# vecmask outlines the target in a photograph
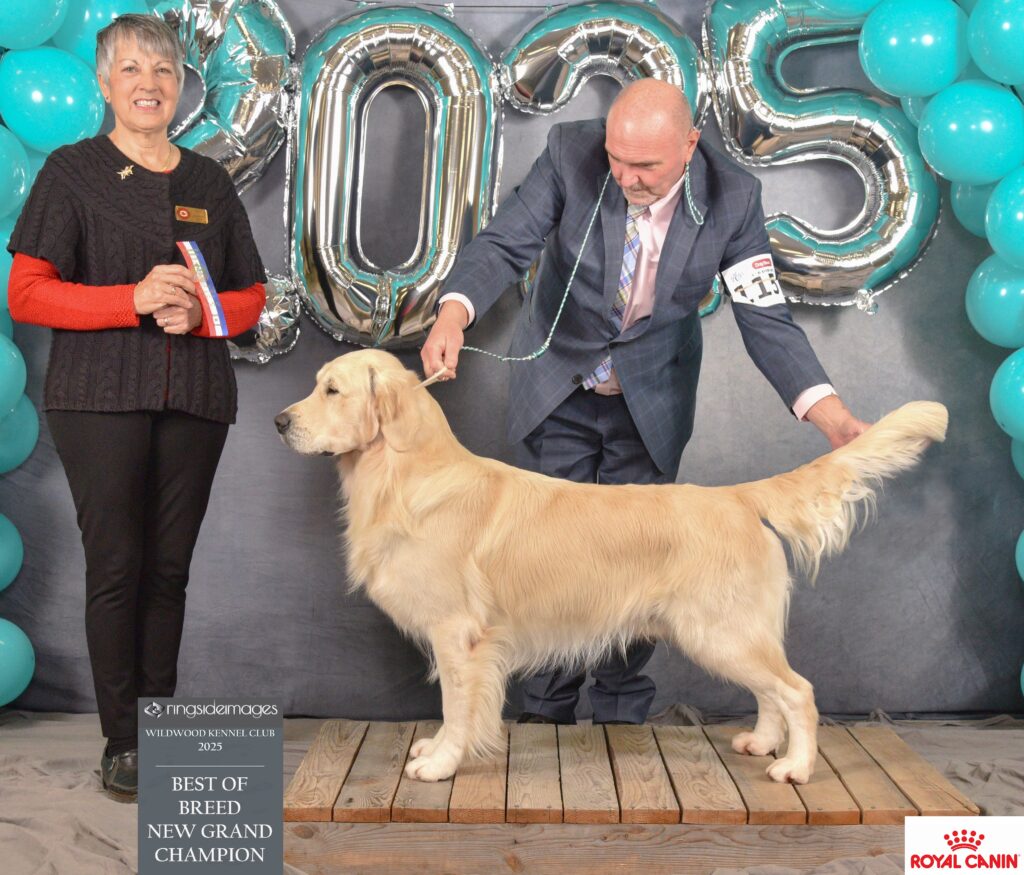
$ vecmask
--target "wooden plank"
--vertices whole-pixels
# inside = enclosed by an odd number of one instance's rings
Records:
[[[917,814],[916,809],[869,754],[855,741],[846,728],[837,726],[819,727],[818,739],[819,757],[826,759],[837,773],[861,811],[861,822],[865,824],[903,824],[905,817]]]
[[[958,790],[929,763],[901,739],[897,734],[887,727],[850,727],[850,733],[875,760],[923,816],[964,816],[979,815],[980,809]]]
[[[620,811],[603,727],[590,724],[558,726],[558,741],[564,822],[582,824],[619,823]]]
[[[651,727],[646,725],[606,725],[605,729],[618,792],[622,823],[680,823],[680,808],[675,796]]]
[[[718,870],[745,870],[751,867],[781,867],[788,871],[817,869],[836,859],[897,855],[902,860],[904,842],[902,826],[839,826],[826,828],[806,826],[720,826],[677,824],[670,825],[486,824],[323,824],[287,824],[284,836],[285,861],[307,875],[340,875],[344,873],[384,873],[396,875],[507,873],[513,875],[607,875],[626,873],[649,875],[696,875]]]
[[[827,759],[821,756],[819,752],[811,779],[805,784],[792,784],[807,811],[808,825],[848,825],[861,823],[861,810]]]
[[[391,807],[406,761],[415,727],[415,723],[395,723],[375,722],[370,724],[354,762],[345,781],[333,810],[333,820],[343,822],[388,822],[391,817]]]
[[[284,821],[330,821],[334,805],[368,726],[365,721],[331,720],[325,723],[303,759],[284,795]]]
[[[764,771],[774,761],[772,756],[754,756],[735,753],[731,747],[731,738],[740,731],[751,731],[743,727],[723,726],[704,726],[703,730],[729,772],[739,791],[748,810],[748,824],[805,824],[807,817],[806,808],[791,784],[773,782]]]
[[[737,788],[714,748],[699,726],[662,726],[654,726],[654,733],[677,799],[680,805],[683,823],[698,824],[742,824],[747,822],[747,809]]]
[[[403,772],[391,809],[391,819],[396,822],[415,823],[429,823],[448,822],[448,806],[454,779],[436,782],[425,782],[408,778]],[[413,743],[421,739],[435,736],[442,725],[440,721],[417,722]]]
[[[510,728],[510,738],[506,821],[516,823],[560,823],[562,819],[562,801],[560,783],[556,726],[548,724],[513,724]]]
[[[505,725],[502,749],[490,758],[464,763],[457,772],[449,804],[449,821],[453,823],[503,823],[505,819],[508,763],[508,726]]]

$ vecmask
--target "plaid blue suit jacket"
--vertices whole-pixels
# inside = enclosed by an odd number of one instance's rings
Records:
[[[702,346],[698,308],[717,272],[770,249],[760,198],[760,181],[701,142],[690,163],[691,191],[704,225],[697,225],[684,194],[671,222],[657,268],[653,313],[619,334],[610,319],[622,261],[627,201],[618,185],[610,179],[599,207],[597,200],[608,169],[603,119],[553,125],[546,147],[521,185],[503,202],[490,223],[461,252],[443,291],[463,293],[471,300],[479,318],[543,251],[540,270],[517,322],[509,353],[523,356],[540,347],[551,326],[595,207],[599,211],[550,349],[537,360],[512,364],[509,393],[508,439],[515,443],[535,429],[610,352],[629,409],[650,456],[662,471],[674,471],[692,431]],[[800,327],[794,323],[786,305],[758,306],[734,302],[732,308],[749,355],[789,407],[804,389],[829,381]]]

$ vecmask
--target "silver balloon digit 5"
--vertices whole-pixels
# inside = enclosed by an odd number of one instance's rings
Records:
[[[873,297],[906,274],[923,251],[936,227],[939,211],[939,193],[936,181],[920,154],[915,130],[896,103],[846,89],[799,89],[788,86],[781,74],[781,61],[794,49],[856,39],[862,21],[835,20],[808,0],[718,0],[709,6],[704,19],[705,51],[715,76],[714,105],[726,147],[737,160],[750,165],[771,165],[825,158],[844,161],[858,173],[866,190],[865,206],[857,217],[843,228],[825,231],[789,214],[773,214],[767,222],[778,274],[789,300],[815,304],[838,305],[857,304],[873,313]]]
[[[499,138],[495,66],[482,49],[450,19],[426,10],[407,6],[364,10],[330,26],[309,47],[302,62],[297,127],[291,158],[291,267],[308,313],[323,330],[339,340],[393,348],[417,345],[434,318],[434,304],[443,279],[449,274],[459,247],[482,227],[492,212]],[[358,212],[368,107],[381,90],[397,83],[416,91],[426,112],[428,161],[417,246],[412,258],[395,271],[381,271],[362,254],[358,239]]]

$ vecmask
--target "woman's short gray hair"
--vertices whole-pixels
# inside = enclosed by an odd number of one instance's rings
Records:
[[[152,15],[122,14],[97,33],[96,56],[96,67],[99,74],[109,83],[110,70],[115,60],[116,47],[119,41],[137,42],[141,50],[147,54],[171,59],[179,87],[184,81],[183,51],[175,31],[164,20]]]

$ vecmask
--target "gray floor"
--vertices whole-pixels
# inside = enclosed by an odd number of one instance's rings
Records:
[[[123,875],[136,872],[137,831],[136,807],[109,801],[102,793],[97,769],[101,743],[97,716],[9,711],[0,713],[0,858],[4,875]],[[1003,716],[980,720],[891,720],[886,714],[874,713],[870,722],[887,724],[989,815],[1024,815],[1024,720]],[[285,720],[285,783],[290,779],[323,721],[316,719]],[[902,860],[892,854],[872,857],[837,859],[816,872],[881,874],[903,872]],[[687,706],[674,706],[654,718],[653,722],[680,724],[716,721]],[[776,867],[758,869],[756,859],[750,859],[751,868],[728,871],[780,875],[794,870]],[[288,875],[304,874],[286,865]]]

